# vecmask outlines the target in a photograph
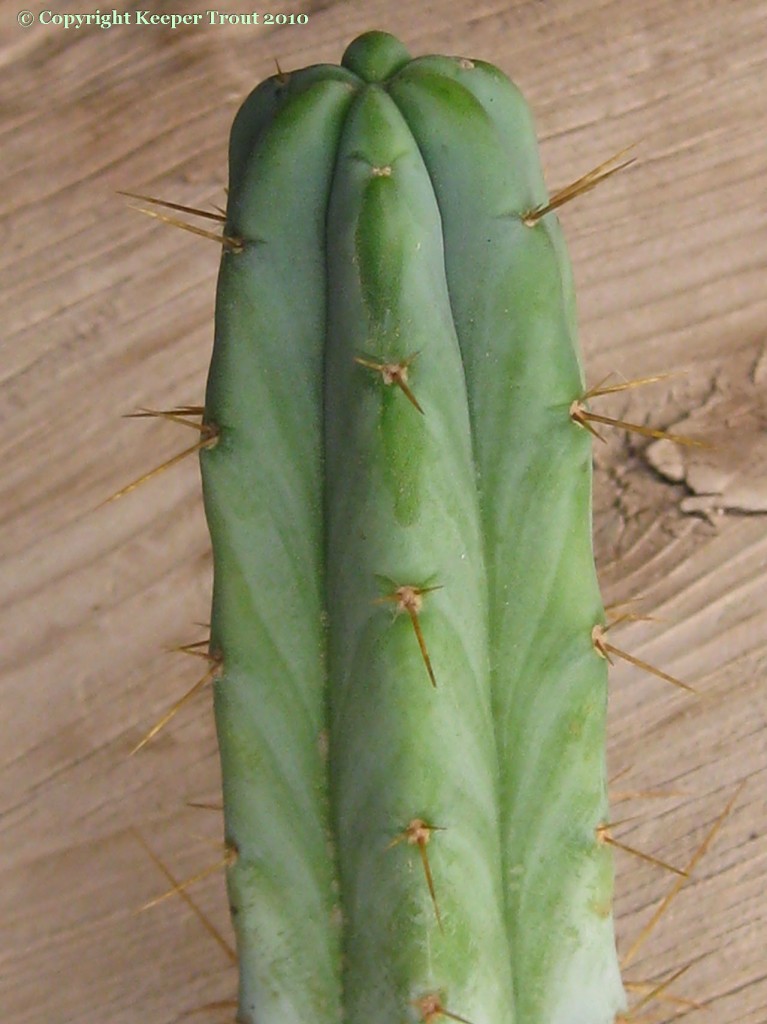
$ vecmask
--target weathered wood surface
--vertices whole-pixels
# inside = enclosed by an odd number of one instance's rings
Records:
[[[617,791],[667,787],[685,794],[615,807],[620,839],[683,865],[741,780],[749,780],[716,841],[675,905],[634,961],[628,976],[650,980],[692,962],[674,992],[715,1006],[697,1019],[760,1024],[767,1018],[765,971],[765,765],[767,752],[765,518],[750,507],[764,496],[765,356],[767,1],[630,0],[543,2],[284,2],[271,9],[309,12],[309,25],[280,28],[21,28],[9,3],[3,13],[2,452],[2,722],[0,1014],[5,1024],[90,1022],[171,1024],[196,1007],[234,997],[235,968],[180,899],[136,917],[133,911],[167,885],[130,830],[136,826],[179,876],[191,874],[220,857],[220,816],[185,803],[217,799],[217,759],[208,700],[202,696],[139,756],[126,755],[159,713],[193,682],[198,664],[165,650],[205,635],[211,568],[196,467],[191,460],[119,502],[95,509],[110,492],[189,441],[183,428],[118,418],[138,407],[200,402],[211,339],[217,248],[130,212],[114,191],[133,188],[194,205],[222,203],[227,130],[239,100],[279,60],[284,68],[339,58],[346,41],[367,27],[398,32],[415,52],[458,52],[495,61],[517,79],[536,111],[550,185],[564,184],[624,145],[639,141],[637,164],[563,212],[578,281],[584,352],[592,382],[615,369],[629,378],[672,369],[681,375],[603,402],[615,414],[668,426],[704,406],[704,430],[722,444],[710,468],[678,463],[673,484],[649,466],[646,441],[613,434],[597,452],[595,531],[600,572],[608,602],[641,596],[659,621],[627,625],[614,641],[699,687],[698,700],[621,663],[612,676],[610,758]],[[672,881],[652,866],[619,853],[617,911],[620,945],[626,949]],[[193,890],[211,919],[229,934],[221,879],[209,878]],[[708,518],[680,510],[691,490],[721,494]],[[668,1020],[681,1007],[655,1003],[650,1019]],[[226,1022],[234,1012],[224,1006],[194,1019]],[[61,1],[58,13],[82,13],[88,6]],[[183,12],[206,7],[187,0]]]

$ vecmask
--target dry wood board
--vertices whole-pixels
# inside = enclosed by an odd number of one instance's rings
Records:
[[[220,814],[188,805],[217,801],[218,767],[208,694],[202,694],[133,759],[127,753],[160,713],[193,683],[196,665],[169,649],[205,636],[211,567],[196,466],[190,459],[116,503],[96,508],[109,493],[188,443],[183,430],[166,423],[119,418],[139,408],[200,402],[211,344],[217,246],[136,215],[114,193],[129,188],[200,207],[224,202],[226,136],[239,100],[279,62],[284,69],[339,58],[346,42],[369,27],[395,31],[415,53],[450,52],[492,60],[518,81],[536,114],[549,184],[563,185],[625,145],[637,143],[637,163],[561,213],[574,261],[588,379],[677,371],[671,378],[603,400],[605,413],[669,428],[680,422],[718,446],[706,454],[664,448],[614,430],[596,450],[595,539],[601,580],[608,603],[638,597],[657,621],[629,623],[614,642],[699,688],[696,699],[623,662],[612,672],[609,755],[617,797],[650,789],[670,790],[667,796],[616,804],[621,841],[684,865],[742,779],[747,781],[716,840],[627,973],[641,983],[691,964],[672,992],[711,1006],[708,1010],[660,1000],[640,1012],[663,1022],[682,1012],[720,1024],[762,1024],[767,1017],[764,919],[767,612],[765,527],[767,334],[764,125],[767,121],[767,2],[648,1],[386,2],[281,1],[270,10],[308,14],[306,25],[73,26],[39,23],[46,6],[34,0],[30,27],[7,2],[2,15],[3,215],[2,461],[2,721],[0,1009],[5,1024],[90,1022],[172,1024],[196,1008],[234,998],[236,969],[181,898],[136,915],[168,883],[136,839],[136,829],[180,878],[221,858]],[[653,866],[618,851],[617,921],[621,948],[627,949],[674,881]],[[211,922],[229,936],[222,880],[216,873],[189,889]],[[228,1022],[235,1012],[224,1004],[190,1019]],[[62,0],[50,14],[76,14],[95,9]],[[188,0],[174,10],[201,13],[205,5]],[[133,14],[148,9],[132,2],[115,8]],[[235,0],[228,13],[253,11]]]

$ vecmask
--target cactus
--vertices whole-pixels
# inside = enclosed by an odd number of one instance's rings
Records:
[[[601,830],[608,818],[604,747],[607,666],[592,631],[604,621],[591,547],[591,437],[571,411],[586,392],[578,355],[571,274],[556,215],[548,210],[529,109],[515,87],[489,63],[444,57],[412,58],[395,38],[373,31],[352,42],[340,63],[272,76],[246,99],[232,126],[228,207],[204,420],[216,441],[200,450],[205,506],[215,552],[211,653],[217,664],[214,698],[223,777],[228,889],[239,954],[241,1024],[374,1024],[445,1017],[481,1024],[611,1024],[625,1008],[612,928],[612,857]]]

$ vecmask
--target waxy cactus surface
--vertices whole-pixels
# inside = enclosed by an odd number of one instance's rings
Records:
[[[607,821],[604,739],[607,665],[591,640],[594,626],[604,622],[591,548],[591,438],[569,413],[585,389],[578,357],[572,280],[556,215],[528,216],[547,202],[529,110],[514,86],[496,68],[478,61],[433,56],[413,60],[394,37],[373,31],[352,42],[339,67],[322,65],[270,78],[246,99],[232,127],[228,208],[205,417],[217,430],[217,443],[201,452],[205,505],[215,550],[211,650],[221,666],[213,687],[223,775],[226,839],[233,852],[228,887],[240,962],[239,1022],[250,1024],[379,1024],[457,1017],[475,1024],[611,1024],[624,1006],[612,928],[612,858],[598,828]]]

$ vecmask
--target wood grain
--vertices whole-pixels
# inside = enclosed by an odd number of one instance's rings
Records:
[[[211,566],[195,465],[190,461],[117,503],[96,508],[112,491],[188,442],[185,431],[162,423],[119,419],[138,407],[200,402],[209,351],[218,251],[213,246],[129,212],[114,191],[133,188],[194,205],[222,203],[227,131],[239,100],[278,61],[286,68],[339,57],[348,39],[374,25],[398,33],[415,52],[457,52],[494,61],[516,79],[535,109],[549,182],[561,186],[628,143],[638,142],[637,164],[563,212],[579,289],[583,347],[591,381],[615,370],[629,378],[674,369],[679,376],[602,401],[605,411],[667,427],[725,394],[730,425],[744,412],[750,431],[724,431],[748,484],[749,448],[764,434],[764,382],[753,373],[767,339],[764,125],[767,120],[767,1],[565,0],[561,2],[285,2],[279,9],[310,14],[307,26],[80,29],[19,28],[11,6],[2,17],[2,394],[2,721],[0,1007],[6,1024],[90,1022],[171,1024],[194,1008],[234,996],[235,973],[228,958],[180,899],[138,916],[135,909],[167,885],[131,832],[136,827],[180,877],[220,858],[220,816],[185,802],[217,799],[217,758],[208,701],[201,697],[139,756],[126,755],[159,713],[193,683],[199,664],[166,650],[205,635]],[[616,805],[620,839],[684,865],[740,781],[749,780],[709,854],[627,973],[648,980],[692,962],[674,992],[715,1006],[691,1019],[760,1024],[767,1018],[765,914],[767,714],[766,519],[734,510],[707,519],[680,511],[688,486],[669,483],[647,462],[645,440],[612,433],[596,454],[595,532],[598,562],[607,602],[644,595],[642,609],[661,617],[616,631],[615,642],[697,686],[694,699],[624,663],[613,670],[609,753],[618,791],[666,787],[685,794]],[[647,864],[619,853],[617,913],[620,945],[626,949],[672,881]],[[205,912],[228,935],[225,901],[219,878],[194,887]],[[647,1014],[668,1021],[681,1007],[656,1002]],[[212,1024],[234,1017],[226,1007],[196,1017]],[[84,10],[68,0],[54,7],[61,14]],[[206,5],[188,0],[178,10],[204,10]]]

